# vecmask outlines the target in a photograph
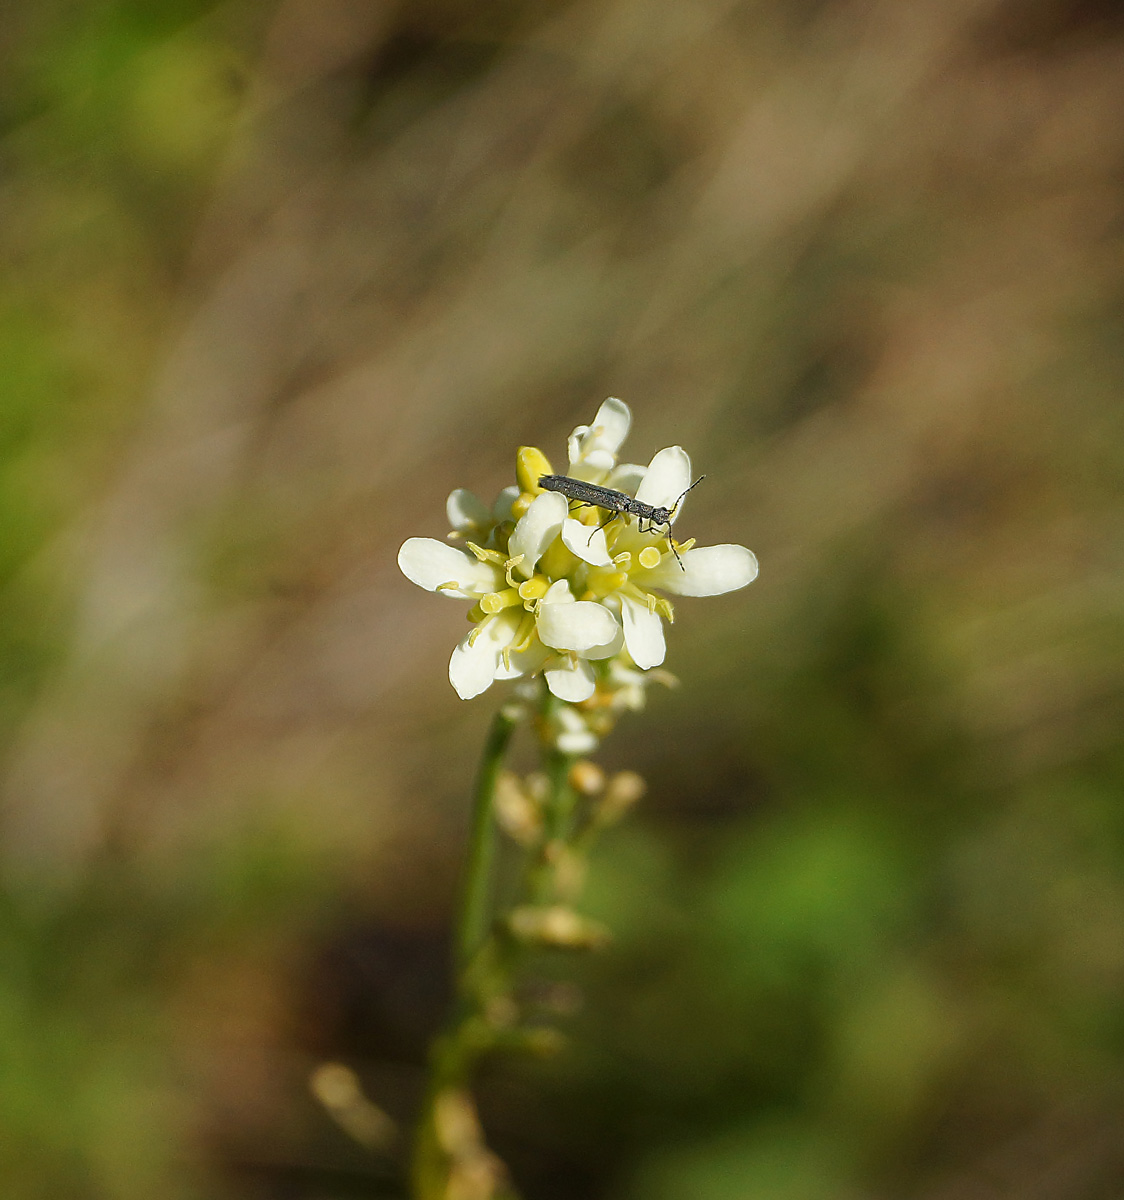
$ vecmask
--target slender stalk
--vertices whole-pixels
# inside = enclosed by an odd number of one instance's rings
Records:
[[[487,936],[491,903],[492,876],[496,847],[496,828],[493,809],[496,784],[517,720],[502,708],[495,716],[486,741],[475,784],[468,854],[463,878],[455,938],[455,968],[460,981],[468,964]]]
[[[411,1171],[414,1200],[447,1200],[452,1175],[496,1172],[495,1180],[502,1180],[502,1168],[487,1149],[481,1134],[447,1114],[458,1105],[471,1104],[468,1091],[474,1068],[481,1057],[500,1046],[519,1044],[521,1031],[492,1016],[491,1005],[506,997],[509,1005],[514,979],[529,950],[495,920],[493,893],[497,835],[494,809],[496,785],[518,719],[503,709],[495,717],[485,744],[475,784],[468,852],[455,925],[454,966],[456,973],[456,998],[447,1023],[430,1048],[427,1086],[415,1133]],[[553,898],[555,869],[552,854],[570,835],[575,797],[568,778],[574,758],[555,749],[548,733],[542,743],[543,766],[550,783],[543,807],[544,826],[541,841],[529,850],[512,905],[549,903]],[[539,717],[544,729],[549,731],[559,702],[543,686]]]
[[[488,939],[491,919],[493,872],[497,841],[494,808],[496,785],[518,718],[512,710],[502,709],[495,716],[485,742],[475,781],[468,849],[457,910],[453,953],[457,1000],[447,1023],[430,1048],[427,1085],[415,1132],[411,1166],[412,1193],[417,1200],[445,1200],[450,1162],[438,1129],[438,1106],[443,1093],[466,1086],[478,1050],[469,1034],[478,1006],[471,992],[469,967]]]

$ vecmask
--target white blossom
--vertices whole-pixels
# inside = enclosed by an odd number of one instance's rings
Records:
[[[616,465],[618,451],[626,438],[631,425],[631,413],[625,402],[610,396],[600,407],[591,425],[575,427],[568,440],[569,475],[575,478],[601,483]]]
[[[543,675],[551,692],[566,704],[583,706],[587,735],[601,712],[640,707],[648,678],[670,679],[656,670],[666,657],[665,625],[675,618],[668,596],[713,596],[744,587],[757,576],[757,560],[747,548],[732,544],[703,547],[674,540],[669,526],[679,518],[692,480],[691,461],[681,446],[660,449],[646,467],[617,461],[632,421],[628,405],[612,397],[603,403],[589,426],[578,426],[568,438],[568,475],[622,491],[654,509],[670,510],[668,525],[655,525],[581,506],[538,486],[540,476],[554,473],[545,455],[531,447],[522,448],[517,459],[519,485],[505,488],[491,507],[465,489],[455,489],[445,505],[455,545],[430,538],[409,538],[397,557],[406,578],[426,589],[471,602],[471,628],[452,653],[449,678],[461,698],[477,696],[495,681]],[[583,740],[576,727],[567,731],[568,745]]]

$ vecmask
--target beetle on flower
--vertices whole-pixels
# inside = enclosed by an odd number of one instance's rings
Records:
[[[757,559],[746,547],[730,544],[702,547],[674,541],[672,530],[692,481],[690,458],[679,445],[659,450],[647,467],[617,462],[632,421],[628,405],[612,397],[602,404],[591,425],[577,427],[568,440],[569,477],[612,489],[653,510],[666,510],[669,519],[658,528],[615,522],[600,528],[599,509],[572,504],[558,490],[544,490],[538,481],[555,475],[547,457],[536,448],[522,447],[517,456],[517,486],[504,489],[491,509],[464,488],[452,492],[446,505],[455,544],[430,538],[409,538],[400,549],[398,563],[406,577],[427,590],[474,602],[468,615],[473,627],[452,653],[449,679],[461,698],[478,696],[495,681],[543,674],[550,691],[563,702],[587,702],[600,687],[609,705],[622,670],[647,672],[663,663],[666,651],[663,621],[674,621],[672,605],[664,594],[711,597],[747,586],[757,575]]]

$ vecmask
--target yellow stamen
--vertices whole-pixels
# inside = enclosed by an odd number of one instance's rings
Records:
[[[512,577],[512,570],[524,561],[525,556],[521,554],[506,560],[504,564],[505,573],[509,587],[518,587],[520,582]]]
[[[510,646],[511,652],[520,653],[529,648],[536,629],[536,621],[533,614],[528,614],[523,619]]]
[[[662,556],[659,550],[654,546],[647,546],[640,551],[638,556],[640,565],[644,568],[651,569],[657,566],[661,560]]]
[[[524,600],[529,601],[539,599],[544,596],[549,588],[550,584],[546,577],[540,574],[535,575],[518,585],[518,594]]]
[[[697,539],[693,537],[682,543],[675,542],[675,545],[680,554],[685,554],[688,552],[695,546]]]
[[[659,596],[655,598],[656,600],[656,608],[667,620],[670,624],[674,624],[674,610],[670,602],[665,597]]]
[[[455,580],[440,583],[434,590],[437,592],[448,590],[459,590],[461,586],[459,582]]]
[[[500,612],[505,608],[520,604],[521,598],[518,589],[510,588],[502,591],[487,594],[479,601],[481,609],[486,613],[491,615]]]
[[[475,556],[480,562],[488,562],[503,566],[506,561],[505,556],[498,551],[484,548],[470,541],[466,541],[465,545]]]
[[[485,617],[485,619],[475,626],[475,627],[470,633],[468,639],[468,646],[472,647],[490,619],[489,617]]]
[[[621,572],[627,573],[631,569],[632,554],[628,551],[623,551],[613,557],[612,562],[619,568]]]

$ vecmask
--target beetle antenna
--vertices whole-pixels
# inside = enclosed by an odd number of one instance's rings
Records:
[[[685,496],[706,478],[706,475],[701,476],[686,489],[683,492],[672,507],[670,511],[673,513],[677,510],[679,504]]]
[[[675,514],[681,502],[685,495],[705,479],[705,474],[691,484],[678,498],[669,511],[668,531],[667,536],[668,544],[679,565],[681,570],[685,571],[685,566],[672,538],[670,528],[670,516]]]

